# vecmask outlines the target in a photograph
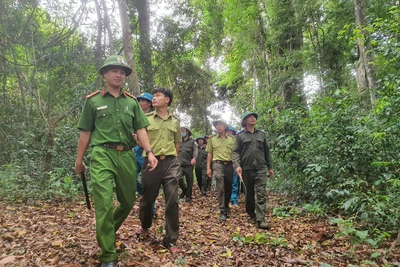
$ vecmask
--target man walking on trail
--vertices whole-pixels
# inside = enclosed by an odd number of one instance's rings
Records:
[[[267,168],[269,177],[273,178],[274,172],[272,169],[272,160],[269,146],[264,132],[255,128],[256,123],[258,118],[258,114],[253,112],[245,112],[242,116],[241,124],[245,129],[237,134],[232,155],[234,166],[239,176],[242,175],[247,190],[246,203],[246,211],[250,217],[250,222],[255,223],[257,228],[270,230],[270,226],[265,222],[266,204],[266,194]]]
[[[217,134],[212,136],[209,140],[206,149],[208,153],[207,160],[207,176],[211,178],[212,173],[211,164],[213,165],[213,170],[216,181],[218,202],[220,211],[220,221],[226,221],[230,212],[229,205],[232,189],[233,170],[232,159],[232,152],[234,141],[234,137],[228,134],[227,135],[228,125],[223,119],[219,119],[213,122],[214,127],[216,128]]]
[[[198,150],[197,145],[194,139],[190,137],[192,133],[188,127],[184,126],[181,129],[182,142],[180,144],[179,152],[178,157],[181,167],[181,176],[179,181],[179,185],[182,191],[180,198],[184,198],[186,195],[186,203],[190,203],[192,200],[192,192],[194,179],[193,170],[196,163],[196,159],[198,155]],[[185,177],[186,179],[186,185],[185,182]]]
[[[179,214],[178,185],[180,173],[180,164],[177,158],[179,151],[179,144],[182,140],[180,130],[180,121],[168,110],[168,106],[172,104],[173,94],[169,89],[161,88],[156,88],[153,92],[153,106],[156,110],[146,115],[150,123],[147,130],[153,151],[147,151],[147,155],[154,154],[158,161],[157,168],[152,172],[143,169],[142,175],[143,195],[140,201],[139,208],[139,216],[141,224],[137,230],[137,235],[147,235],[152,224],[152,219],[151,208],[158,195],[159,190],[162,184],[165,202],[165,224],[166,234],[163,241],[163,245],[173,254],[181,251],[176,245],[179,234]],[[144,167],[150,158],[145,157]]]
[[[132,150],[135,140],[132,134],[135,130],[138,138],[145,150],[151,150],[149,140],[145,128],[149,123],[134,96],[121,89],[126,77],[133,73],[123,56],[114,55],[107,58],[99,71],[105,80],[105,88],[88,95],[77,127],[81,130],[75,166],[76,173],[81,173],[85,171],[85,166],[82,161],[86,150],[90,144],[93,148],[90,160],[90,167],[94,201],[96,222],[96,233],[97,241],[100,247],[100,259],[102,267],[114,267],[116,258],[115,242],[116,238],[116,232],[128,215],[135,202],[136,180],[135,157]],[[151,154],[147,163],[150,171],[157,167],[157,159]],[[116,188],[116,195],[119,203],[114,211],[113,192],[114,183]]]
[[[205,138],[201,136],[196,139],[196,141],[198,145],[198,154],[195,167],[195,172],[198,185],[201,192],[202,197],[206,197],[211,181],[212,180],[207,177],[207,155],[205,142]]]
[[[239,188],[239,181],[238,176],[236,172],[235,168],[233,168],[233,176],[232,187],[231,202],[234,207],[238,206]],[[232,135],[232,136],[236,137],[236,130],[233,126],[229,126],[228,129],[228,134]]]

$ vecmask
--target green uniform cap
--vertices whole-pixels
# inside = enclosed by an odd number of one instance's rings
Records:
[[[107,58],[102,66],[99,71],[100,75],[103,75],[104,71],[105,71],[114,67],[121,68],[125,71],[127,77],[128,76],[132,73],[132,70],[130,66],[128,65],[126,60],[125,57],[118,55],[112,55]]]
[[[219,123],[219,122],[224,124],[226,129],[228,128],[228,125],[226,121],[221,118],[219,118],[211,123],[214,125],[212,126],[216,127],[216,124]]]
[[[183,128],[187,130],[189,132],[189,136],[193,135],[192,134],[192,133],[189,127],[185,126],[181,126],[181,130]]]
[[[205,143],[206,141],[205,137],[201,136],[200,136],[196,138],[196,142],[198,142],[199,138],[200,139],[204,140]]]
[[[244,120],[245,122],[246,117],[250,115],[254,115],[256,118],[257,120],[258,118],[258,114],[254,112],[245,112],[241,117],[241,126],[244,127],[246,126]]]

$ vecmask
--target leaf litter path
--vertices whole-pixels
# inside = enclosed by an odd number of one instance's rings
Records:
[[[139,223],[137,202],[130,215],[118,232],[116,244],[118,253],[119,266],[302,266],[347,266],[351,264],[362,265],[375,252],[383,253],[383,248],[375,250],[367,246],[360,245],[353,247],[347,239],[335,239],[336,227],[329,224],[327,219],[306,214],[301,211],[291,216],[282,218],[271,215],[273,208],[282,206],[285,200],[276,195],[269,194],[268,201],[267,220],[271,226],[271,231],[261,230],[250,224],[244,206],[244,199],[241,195],[239,207],[232,208],[231,215],[226,223],[219,222],[218,206],[214,191],[208,198],[201,198],[195,187],[193,203],[189,204],[182,202],[180,206],[180,236],[177,245],[182,249],[181,253],[171,254],[161,245],[164,234],[164,202],[160,194],[157,205],[158,215],[151,228],[151,235],[145,240],[137,239],[135,232]],[[69,266],[98,266],[98,249],[95,237],[95,229],[94,210],[88,211],[84,202],[80,201],[74,203],[68,202],[62,203],[40,202],[35,205],[0,203],[0,266]],[[391,260],[400,258],[398,250]],[[387,242],[383,246],[387,249],[391,244]],[[379,264],[388,263],[382,258]]]

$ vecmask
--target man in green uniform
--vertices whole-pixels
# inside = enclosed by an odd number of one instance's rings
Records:
[[[81,131],[78,146],[75,168],[77,173],[85,172],[85,166],[82,161],[86,150],[90,144],[93,148],[90,160],[90,165],[96,220],[96,233],[97,241],[100,247],[100,259],[102,267],[115,267],[116,253],[115,244],[116,232],[128,215],[135,202],[136,181],[135,158],[132,148],[135,144],[135,140],[132,134],[136,130],[137,138],[146,150],[150,150],[150,144],[145,128],[149,124],[135,97],[121,89],[126,77],[131,74],[132,70],[127,64],[124,56],[114,55],[107,58],[100,71],[105,80],[105,88],[101,91],[97,91],[87,96],[81,117],[78,123],[78,127]],[[157,166],[157,160],[152,154],[148,161],[148,165],[151,171]],[[116,187],[116,195],[119,203],[115,210],[113,200],[113,186],[114,182]]]
[[[211,178],[212,173],[211,164],[212,162],[214,175],[216,180],[217,194],[220,212],[220,220],[225,222],[230,211],[229,205],[232,189],[233,170],[232,159],[232,152],[234,141],[234,137],[227,134],[228,125],[223,119],[219,119],[213,122],[214,127],[216,128],[217,134],[212,136],[209,140],[206,149],[208,153],[207,160],[207,176]]]
[[[146,115],[150,124],[146,127],[153,150],[152,152],[158,160],[158,167],[152,172],[143,170],[142,175],[143,195],[140,201],[140,205],[139,216],[141,223],[137,231],[137,235],[148,235],[148,230],[152,224],[152,206],[158,195],[159,190],[162,184],[164,193],[165,205],[166,235],[163,241],[164,246],[173,254],[181,251],[176,245],[179,234],[179,213],[178,190],[178,185],[180,174],[180,164],[177,158],[179,151],[179,144],[182,140],[180,130],[180,121],[168,110],[168,106],[172,103],[173,95],[169,89],[161,88],[156,88],[153,92],[153,106],[156,110]],[[145,166],[149,159],[146,157],[144,161]]]
[[[205,142],[205,138],[201,136],[196,139],[196,141],[198,145],[198,155],[196,160],[195,171],[197,181],[202,197],[206,197],[207,195],[207,191],[208,191],[211,180],[207,176],[207,155]]]
[[[190,129],[186,126],[182,126],[181,129],[182,142],[180,144],[178,158],[180,162],[181,166],[181,176],[179,181],[179,185],[182,191],[180,198],[186,197],[186,203],[190,203],[192,200],[192,191],[194,179],[193,171],[196,160],[198,153],[197,145],[194,139],[189,137],[192,135]],[[185,182],[185,177],[186,179],[186,185]]]
[[[274,177],[274,172],[272,169],[272,161],[269,146],[264,132],[254,128],[258,118],[257,113],[251,112],[245,112],[242,116],[241,124],[245,129],[239,133],[236,137],[232,155],[233,161],[238,175],[242,175],[247,190],[246,203],[246,212],[249,214],[251,223],[256,223],[257,228],[264,229],[270,229],[269,225],[265,222],[266,204],[266,193],[267,171],[268,170],[269,177]]]

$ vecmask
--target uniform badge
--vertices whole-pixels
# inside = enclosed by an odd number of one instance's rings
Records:
[[[102,106],[99,107],[95,109],[97,110],[102,110],[108,108],[108,106],[106,105]]]

